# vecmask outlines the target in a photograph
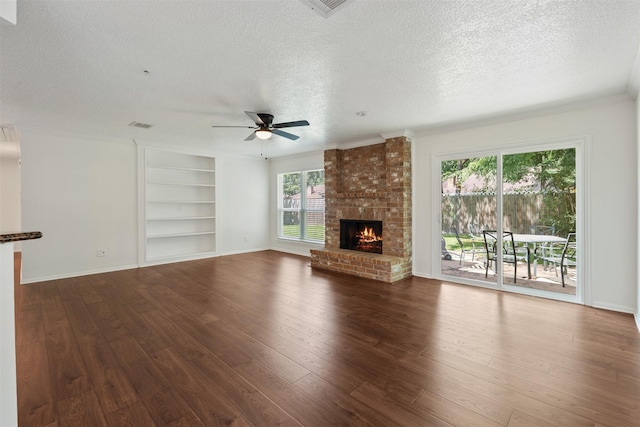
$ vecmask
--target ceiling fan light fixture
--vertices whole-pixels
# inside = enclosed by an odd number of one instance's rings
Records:
[[[271,138],[272,134],[273,133],[269,130],[264,129],[260,129],[255,131],[256,136],[260,139],[265,140]]]

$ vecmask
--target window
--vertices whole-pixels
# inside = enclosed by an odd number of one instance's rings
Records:
[[[325,230],[325,187],[323,170],[306,171],[278,174],[278,205],[279,216],[278,237],[283,238],[314,242],[324,242]]]
[[[582,165],[585,154],[585,140],[567,138],[547,142],[519,144],[491,150],[448,153],[434,159],[434,171],[440,171],[440,178],[434,176],[434,199],[438,194],[440,202],[434,201],[434,235],[442,235],[441,241],[433,241],[434,257],[440,265],[440,277],[472,285],[490,286],[505,290],[568,301],[582,302],[585,283],[581,256],[585,235],[584,195],[586,191]]]

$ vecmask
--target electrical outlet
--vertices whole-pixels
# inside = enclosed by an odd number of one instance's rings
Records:
[[[97,249],[97,257],[103,257],[107,255],[107,250],[105,249]]]

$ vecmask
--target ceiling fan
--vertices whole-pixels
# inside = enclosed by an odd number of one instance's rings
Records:
[[[215,128],[245,128],[256,129],[244,141],[249,141],[254,139],[257,137],[260,139],[269,139],[274,134],[278,135],[291,140],[295,140],[299,139],[299,136],[280,130],[282,128],[304,126],[308,126],[309,122],[305,120],[279,123],[273,123],[273,115],[266,113],[257,113],[246,111],[245,112],[254,122],[256,126],[211,126]]]

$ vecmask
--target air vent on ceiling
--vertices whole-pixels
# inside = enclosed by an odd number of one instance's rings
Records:
[[[343,7],[347,4],[348,0],[301,0],[311,6],[312,9],[325,18],[330,16]]]
[[[0,126],[0,142],[13,142],[17,141],[16,134],[15,135],[13,126]]]
[[[129,126],[142,128],[147,129],[151,127],[152,127],[152,125],[144,123],[134,121],[130,123]]]

